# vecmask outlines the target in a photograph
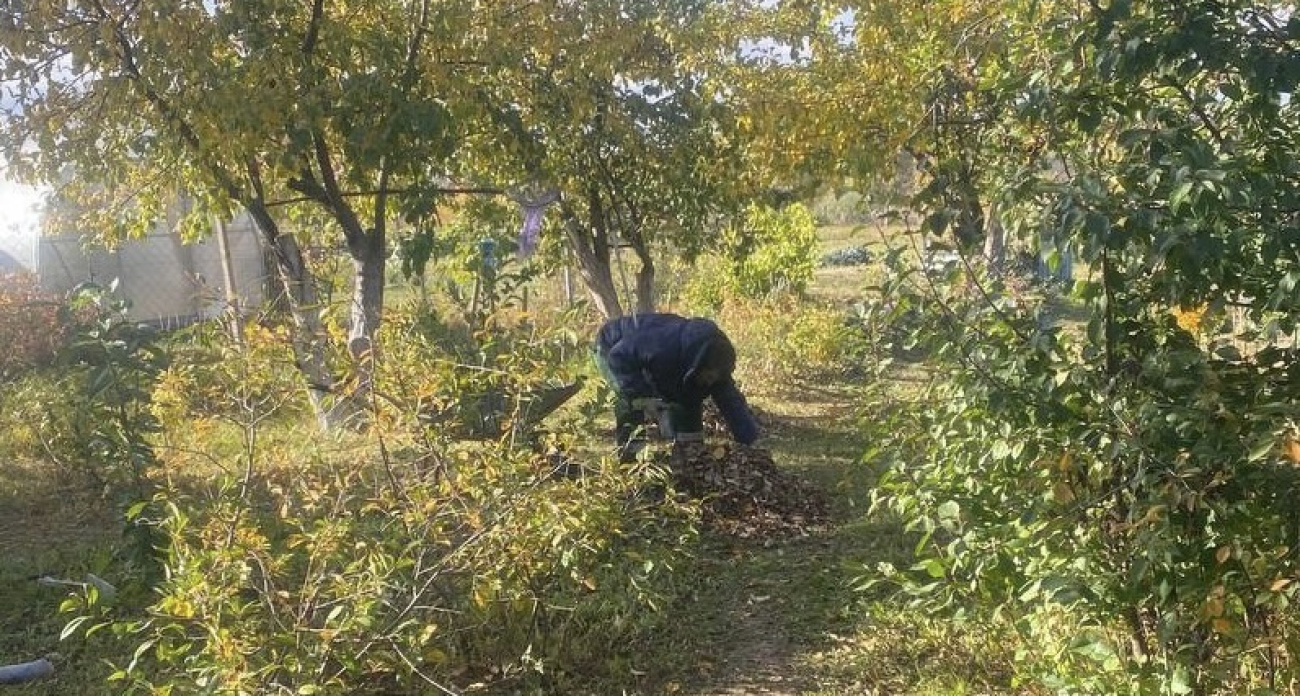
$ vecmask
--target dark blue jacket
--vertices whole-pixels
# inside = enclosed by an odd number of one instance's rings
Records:
[[[621,393],[629,398],[655,397],[671,403],[698,405],[711,396],[722,414],[734,438],[745,445],[757,440],[759,428],[745,400],[729,373],[710,388],[702,388],[691,379],[712,342],[729,340],[717,325],[708,319],[686,318],[672,314],[639,314],[610,320],[597,333],[596,348],[605,359]]]

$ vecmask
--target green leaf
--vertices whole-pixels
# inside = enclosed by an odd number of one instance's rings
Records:
[[[1110,223],[1106,216],[1097,212],[1091,211],[1087,213],[1085,220],[1085,231],[1092,240],[1103,240],[1110,229]]]
[[[1100,126],[1102,118],[1101,113],[1095,108],[1082,111],[1078,117],[1079,128],[1085,132],[1090,132],[1094,131]]]
[[[1083,644],[1073,648],[1073,652],[1087,657],[1098,663],[1104,663],[1111,659],[1115,654],[1113,649],[1105,640],[1091,640]]]
[[[1176,211],[1183,206],[1193,188],[1194,182],[1186,181],[1176,186],[1169,198],[1169,207],[1171,211]]]
[[[325,620],[326,626],[331,625],[345,610],[345,605],[339,605],[332,608]]]
[[[914,566],[915,569],[925,571],[931,578],[944,578],[946,573],[944,565],[938,558],[927,558]]]
[[[1276,447],[1276,439],[1271,433],[1264,438],[1255,442],[1249,451],[1248,457],[1248,461],[1258,461],[1267,457],[1275,451]]]
[[[1185,665],[1178,665],[1174,670],[1171,676],[1169,688],[1171,694],[1178,696],[1182,696],[1193,692],[1190,674]]]
[[[60,633],[59,640],[64,640],[75,633],[83,623],[84,623],[91,618],[88,616],[78,616],[67,623]]]

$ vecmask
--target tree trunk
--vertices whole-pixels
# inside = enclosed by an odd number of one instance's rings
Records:
[[[359,416],[373,385],[375,342],[382,318],[384,274],[387,253],[385,240],[389,169],[386,163],[381,165],[374,210],[374,225],[370,230],[364,227],[357,212],[346,200],[341,188],[332,155],[322,132],[313,132],[313,161],[305,163],[298,177],[289,182],[289,186],[325,207],[340,227],[354,265],[353,298],[350,314],[348,348],[357,372],[357,389],[339,401],[338,406],[348,410],[342,416],[351,419]]]
[[[578,261],[579,275],[585,284],[598,310],[605,319],[621,317],[624,313],[613,278],[608,256],[603,257],[575,244],[575,254]]]
[[[225,306],[222,313],[229,318],[231,335],[237,346],[242,349],[244,345],[244,338],[242,314],[239,291],[237,287],[229,241],[224,222],[218,216],[214,221],[215,232],[222,269]]]
[[[638,258],[640,265],[637,275],[636,292],[636,312],[640,314],[654,313],[656,307],[655,284],[656,269],[649,249],[643,238],[639,233],[629,234],[629,241]]]
[[[589,202],[593,224],[589,227],[585,225],[566,201],[561,200],[560,204],[570,247],[578,263],[579,274],[602,316],[607,319],[617,318],[624,314],[611,269],[611,253],[608,236],[603,225],[603,214],[598,201],[593,197]]]
[[[350,317],[348,348],[358,372],[358,389],[349,397],[355,399],[366,399],[373,385],[376,339],[382,318],[385,280],[385,265],[386,259],[384,237],[381,231],[373,231],[363,235],[352,249],[354,272],[354,283]]]
[[[307,380],[309,400],[320,427],[326,431],[338,424],[338,415],[327,404],[327,397],[335,391],[336,383],[326,361],[327,336],[321,317],[320,304],[315,285],[306,268],[300,249],[292,236],[280,233],[278,225],[265,206],[253,201],[248,209],[275,259],[277,274],[293,319],[292,345],[296,364]]]

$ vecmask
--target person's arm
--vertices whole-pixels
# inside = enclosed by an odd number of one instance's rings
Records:
[[[744,445],[751,445],[758,439],[760,432],[759,426],[743,395],[731,379],[725,379],[717,384],[710,394],[721,412],[734,439]]]
[[[606,359],[610,370],[616,380],[619,391],[630,397],[643,397],[652,395],[654,391],[653,386],[646,377],[644,364],[636,352],[635,345],[630,341],[625,339],[617,342],[611,347],[606,355]]]

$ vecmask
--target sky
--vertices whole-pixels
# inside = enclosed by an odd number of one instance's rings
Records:
[[[40,189],[16,183],[11,176],[4,160],[0,157],[0,251],[4,251],[18,261],[34,268],[35,251],[39,227],[39,205],[41,201]],[[0,110],[9,111],[16,108],[12,96],[0,84]]]
[[[5,175],[4,169],[0,166],[0,248],[20,262],[30,265],[34,263],[35,248],[39,226],[39,206],[42,195],[38,189],[12,182]]]

